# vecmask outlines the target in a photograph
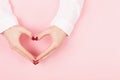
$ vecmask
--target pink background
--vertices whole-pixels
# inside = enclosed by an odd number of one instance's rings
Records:
[[[74,30],[71,36],[67,38],[66,39],[63,45],[51,56],[37,65],[36,66],[34,65],[25,58],[14,51],[10,49],[8,44],[4,37],[0,35],[0,77],[1,80],[53,80],[120,80],[120,8],[119,10],[120,5],[120,1],[118,0],[86,0],[79,21],[78,21]],[[42,30],[48,27],[50,23],[56,14],[59,2],[59,0],[12,0],[13,8],[14,6],[14,11],[18,18],[21,24],[31,31],[36,34]],[[27,42],[29,43],[22,42],[27,48],[30,51],[34,53],[38,53],[41,48],[41,52],[50,42],[48,39],[39,42],[35,42],[28,40]],[[31,48],[26,46],[31,45]]]

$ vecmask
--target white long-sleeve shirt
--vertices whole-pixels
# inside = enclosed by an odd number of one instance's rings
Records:
[[[55,17],[51,23],[50,25],[53,26],[53,25],[56,26],[62,30],[68,35],[70,35],[74,27],[74,25],[79,17],[80,15],[81,10],[83,5],[84,0],[60,0],[60,3],[58,11]],[[4,32],[5,30],[15,25],[18,25],[18,21],[16,17],[13,13],[11,7],[9,3],[9,0],[0,0],[0,33]]]

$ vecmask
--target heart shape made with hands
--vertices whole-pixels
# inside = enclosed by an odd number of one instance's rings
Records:
[[[37,57],[39,56],[42,55],[42,52],[43,52],[50,47],[48,47],[51,44],[51,41],[49,36],[43,37],[42,39],[39,40],[39,38],[34,36],[31,38],[31,40],[27,38],[28,36],[26,35],[21,36],[21,38],[20,38],[20,43],[22,45],[22,47],[24,47],[27,51],[30,52],[29,54],[32,54],[32,56],[36,59],[36,57]],[[35,48],[37,46],[38,47],[38,43],[39,45],[46,45],[46,46],[44,46],[44,49],[43,46],[41,46],[41,48],[40,49],[42,48],[44,50],[41,52],[40,50],[37,50]],[[39,60],[33,60],[33,64],[36,65],[39,63]],[[46,41],[47,43],[45,43]],[[44,39],[44,38],[46,38]],[[30,43],[32,43],[30,44]],[[47,48],[46,47],[47,46]],[[49,45],[48,44],[49,44]],[[39,46],[40,47],[40,46]],[[35,50],[36,50],[36,51]],[[36,53],[37,53],[37,54]]]

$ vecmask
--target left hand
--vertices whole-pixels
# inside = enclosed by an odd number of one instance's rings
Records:
[[[21,45],[20,40],[19,40],[21,35],[24,34],[26,34],[31,40],[32,36],[32,33],[30,31],[19,25],[14,25],[16,26],[13,26],[5,31],[4,31],[3,35],[7,38],[6,39],[8,42],[11,48],[12,49],[18,52],[27,58],[31,61],[35,60],[34,59],[34,56]]]
[[[51,53],[52,55],[52,52],[58,48],[62,43],[65,37],[66,37],[66,33],[57,27],[55,26],[51,26],[53,27],[50,27],[39,34],[38,37],[39,40],[48,35],[52,38],[52,43],[42,54],[41,52],[41,56],[40,54],[36,59],[37,60],[41,60],[47,58]]]

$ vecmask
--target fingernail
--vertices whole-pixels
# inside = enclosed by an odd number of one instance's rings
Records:
[[[39,60],[33,60],[33,64],[36,65],[39,63]]]
[[[32,37],[32,40],[34,40],[34,37]]]
[[[38,37],[36,37],[36,40],[38,40]]]
[[[33,35],[32,40],[36,40],[37,42],[38,38],[39,37],[34,37]]]

